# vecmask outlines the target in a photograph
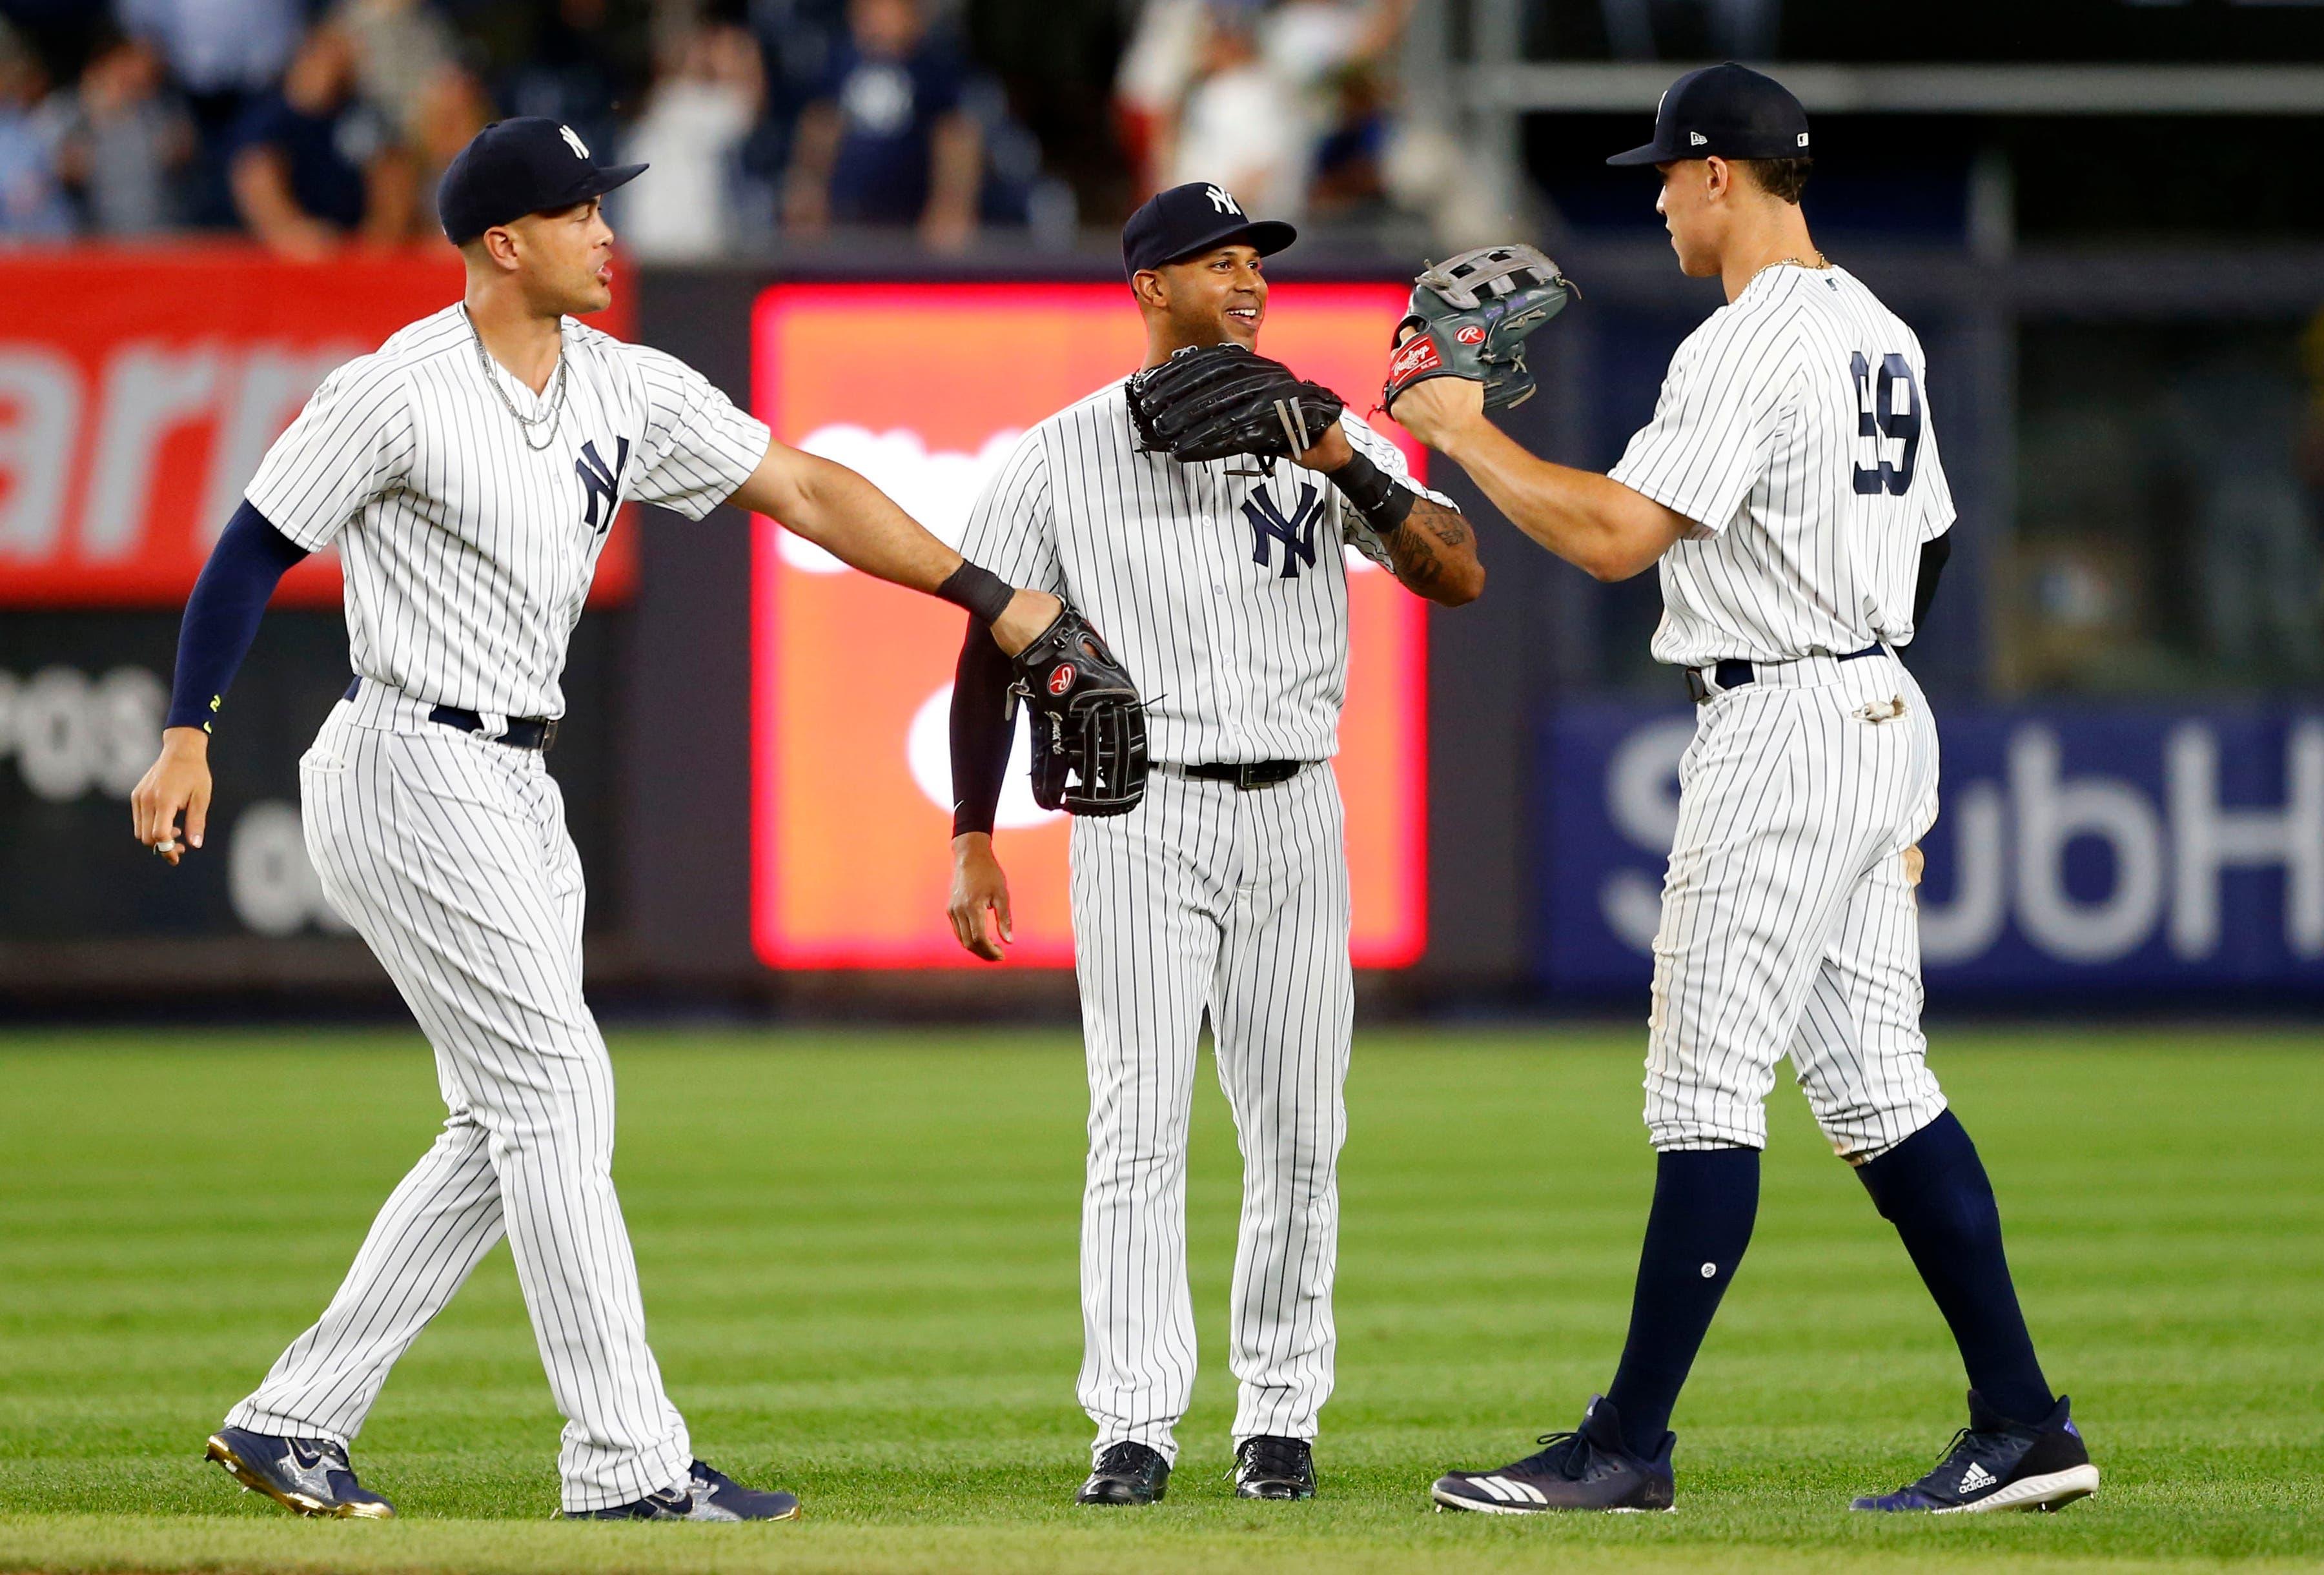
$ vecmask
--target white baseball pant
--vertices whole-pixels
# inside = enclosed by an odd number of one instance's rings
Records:
[[[1196,1349],[1185,1260],[1185,1172],[1193,1083],[1204,1012],[1210,1012],[1219,1070],[1245,1163],[1231,1313],[1230,1366],[1240,1385],[1233,1435],[1313,1438],[1333,1378],[1333,1286],[1337,1241],[1336,1160],[1346,1133],[1343,1091],[1352,1024],[1350,900],[1341,803],[1333,769],[1322,762],[1277,785],[1247,791],[1157,766],[1139,807],[1120,817],[1076,819],[1072,830],[1072,908],[1092,1101],[1082,1241],[1082,1291],[1086,1349],[1077,1394],[1098,1430],[1093,1455],[1122,1440],[1143,1443],[1176,1460],[1175,1426],[1190,1403]]]
[[[582,873],[564,822],[561,795],[540,756],[425,720],[428,705],[365,679],[356,697],[337,706],[300,764],[306,845],[329,901],[372,945],[432,1045],[448,1117],[441,1135],[391,1195],[323,1317],[288,1348],[256,1392],[231,1412],[227,1423],[273,1434],[350,1441],[359,1430],[393,1363],[505,1233],[557,1405],[567,1419],[559,1460],[564,1508],[584,1511],[627,1503],[683,1480],[692,1456],[686,1425],[666,1396],[647,1339],[634,1260],[610,1173],[614,1131],[613,1070],[581,990]]]
[[[1756,682],[1718,694],[1699,706],[1697,732],[1682,761],[1679,817],[1656,937],[1646,1085],[1646,1121],[1656,1149],[1766,1145],[1765,1101],[1785,1053],[1824,1132],[1840,1156],[1859,1164],[1900,1143],[1944,1110],[1946,1101],[1924,1063],[1917,909],[1903,857],[1935,820],[1939,741],[1927,700],[1904,665],[1886,652],[1843,663],[1827,656],[1759,668]]]

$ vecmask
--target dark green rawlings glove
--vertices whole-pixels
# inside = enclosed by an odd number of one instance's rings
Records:
[[[1181,348],[1161,364],[1133,375],[1127,387],[1128,404],[1141,448],[1167,453],[1182,462],[1203,462],[1243,455],[1266,461],[1294,456],[1323,439],[1344,408],[1339,396],[1324,386],[1300,379],[1286,366],[1235,344]]]
[[[1428,269],[1416,279],[1407,315],[1399,325],[1381,402],[1392,415],[1395,399],[1414,384],[1440,375],[1465,378],[1484,384],[1484,409],[1494,410],[1519,404],[1536,390],[1524,361],[1524,340],[1580,294],[1551,260],[1531,245],[1515,244],[1469,251]]]

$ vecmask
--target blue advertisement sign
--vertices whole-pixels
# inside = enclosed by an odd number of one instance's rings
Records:
[[[1928,987],[2028,997],[2088,992],[2231,993],[2251,999],[2324,996],[2324,706],[2200,709],[1940,706],[1942,814],[1927,840],[1920,918]],[[1536,813],[1540,857],[1538,975],[1554,990],[1596,995],[1645,986],[1664,865],[1677,817],[1677,765],[1693,730],[1692,711],[1591,703],[1554,709],[1541,730]]]

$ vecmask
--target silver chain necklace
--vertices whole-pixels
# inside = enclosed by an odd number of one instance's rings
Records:
[[[481,371],[513,419],[519,424],[522,441],[530,451],[543,452],[556,442],[567,391],[567,361],[563,352],[562,319],[558,323],[559,349],[557,365],[546,408],[539,414],[529,419],[517,407],[503,383],[498,370],[483,342],[474,322],[463,308],[463,317],[470,329]],[[548,428],[541,443],[531,441],[534,431]]]

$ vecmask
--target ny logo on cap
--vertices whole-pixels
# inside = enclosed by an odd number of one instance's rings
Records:
[[[1233,197],[1217,185],[1206,186],[1204,194],[1217,211],[1243,216],[1243,213]]]
[[[559,134],[577,157],[586,160],[590,158],[590,151],[580,137],[567,125],[559,124]]]

